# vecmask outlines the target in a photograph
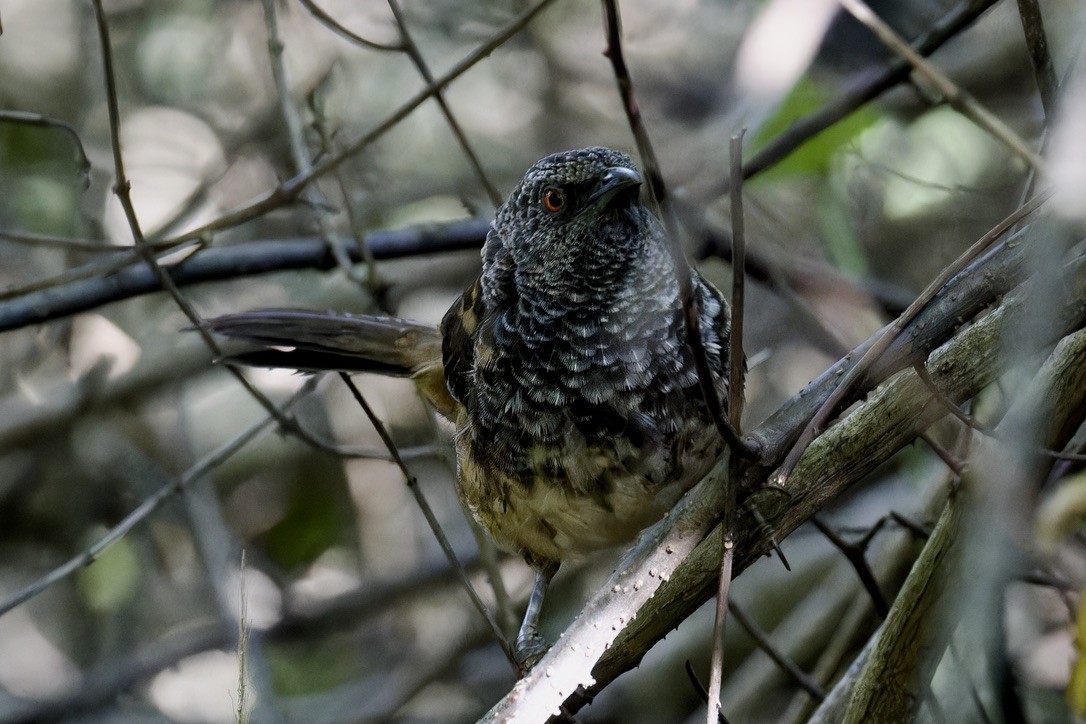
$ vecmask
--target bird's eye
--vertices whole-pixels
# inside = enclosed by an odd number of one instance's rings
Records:
[[[565,194],[561,189],[555,188],[549,188],[544,192],[543,199],[543,204],[547,212],[556,213],[562,210],[566,202]]]

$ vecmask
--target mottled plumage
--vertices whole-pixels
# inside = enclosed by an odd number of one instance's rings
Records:
[[[544,589],[561,561],[628,541],[672,506],[680,495],[707,472],[723,445],[704,404],[693,361],[684,342],[683,310],[673,261],[660,222],[638,201],[641,180],[628,155],[598,147],[549,155],[533,166],[497,213],[483,250],[481,277],[450,307],[439,329],[392,318],[335,316],[298,312],[257,312],[212,319],[212,329],[261,345],[240,356],[248,362],[313,369],[331,366],[412,375],[437,409],[455,421],[459,495],[464,505],[501,545],[518,552],[540,572],[516,646],[521,660],[531,662],[546,649],[535,629]],[[727,301],[695,272],[693,279],[703,341],[719,396],[726,398]]]
[[[498,213],[483,250],[483,275],[446,314],[442,327],[445,372],[452,395],[465,406],[457,420],[461,499],[502,544],[520,550],[528,560],[542,565],[627,541],[664,513],[688,487],[705,473],[722,445],[702,401],[693,362],[683,344],[682,309],[672,260],[660,222],[637,200],[640,183],[629,157],[601,147],[550,155],[532,167]],[[727,337],[727,306],[718,291],[696,276],[705,349],[723,395],[724,341]],[[543,195],[556,188],[565,196],[561,210],[547,211]],[[595,199],[609,174],[619,179],[618,186]]]

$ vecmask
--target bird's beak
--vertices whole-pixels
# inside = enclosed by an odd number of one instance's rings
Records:
[[[638,172],[631,168],[622,166],[607,168],[600,178],[600,185],[592,194],[585,205],[585,209],[596,208],[602,208],[608,205],[611,201],[620,196],[629,196],[636,197],[642,184],[642,179]]]

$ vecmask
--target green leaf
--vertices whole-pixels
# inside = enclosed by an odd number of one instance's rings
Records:
[[[873,104],[868,103],[807,141],[786,158],[759,176],[759,180],[797,174],[821,174],[827,171],[832,157],[841,147],[851,143],[864,130],[880,119],[880,114]],[[830,94],[809,78],[805,77],[800,79],[783,101],[777,111],[757,132],[753,140],[751,154],[762,148],[794,123],[817,109],[829,99]]]

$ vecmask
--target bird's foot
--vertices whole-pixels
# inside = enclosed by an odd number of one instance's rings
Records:
[[[537,631],[522,631],[517,639],[513,654],[518,666],[521,676],[523,676],[534,667],[550,648],[542,636]]]

